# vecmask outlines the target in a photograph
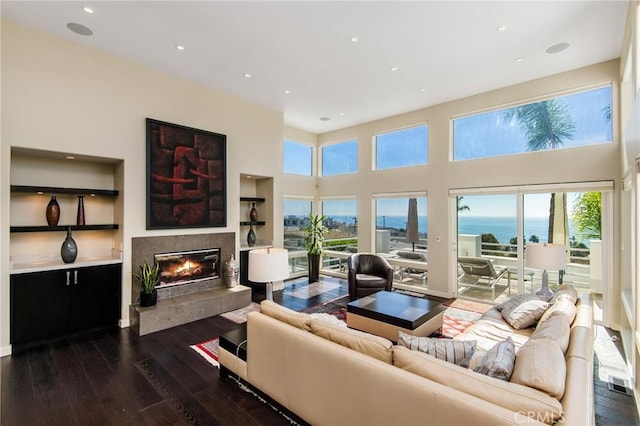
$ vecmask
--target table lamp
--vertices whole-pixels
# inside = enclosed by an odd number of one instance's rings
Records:
[[[550,298],[553,294],[548,285],[548,275],[547,270],[564,270],[567,264],[566,247],[560,244],[538,243],[526,244],[525,261],[525,266],[530,268],[543,269],[542,282],[540,289],[536,291],[536,295]]]
[[[248,274],[248,280],[266,284],[266,296],[267,300],[273,300],[273,281],[278,281],[283,280],[289,277],[288,251],[281,248],[269,248],[265,249],[257,249],[249,251]]]

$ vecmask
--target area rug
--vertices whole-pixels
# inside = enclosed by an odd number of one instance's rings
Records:
[[[221,314],[222,317],[234,322],[238,324],[241,324],[247,321],[247,316],[249,312],[258,311],[260,310],[260,305],[254,302],[251,303],[251,304],[245,307],[236,310]]]
[[[288,292],[288,295],[297,298],[305,300],[327,292],[335,289],[340,287],[341,284],[318,281],[308,285],[292,291]]]
[[[194,350],[200,355],[208,362],[214,366],[219,368],[218,355],[219,338],[218,337],[201,343],[189,346]]]
[[[346,306],[349,301],[349,295],[345,295],[337,299],[305,309],[300,312],[309,313],[326,313],[332,315],[341,320],[346,321]]]
[[[493,307],[493,305],[484,303],[467,300],[459,298],[455,298],[447,300],[443,303],[445,306],[462,310],[480,313],[484,313]]]

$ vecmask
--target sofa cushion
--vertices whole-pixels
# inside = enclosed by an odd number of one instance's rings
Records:
[[[477,342],[475,341],[456,341],[444,338],[439,338],[419,337],[410,335],[400,331],[398,333],[398,344],[406,347],[410,349],[423,352],[440,359],[457,364],[466,363],[462,366],[468,367],[470,359],[474,352]]]
[[[558,300],[565,298],[570,299],[574,305],[578,299],[578,294],[576,290],[572,285],[568,284],[564,284],[558,288],[554,294],[549,302],[553,304]]]
[[[513,371],[515,359],[515,346],[510,336],[506,340],[498,343],[486,353],[478,365],[472,371],[502,380],[509,381]]]
[[[310,328],[312,333],[320,337],[367,355],[389,364],[392,364],[392,342],[382,337],[377,336],[357,330],[335,325],[320,321],[314,320],[310,322]]]
[[[556,313],[563,316],[569,325],[572,323],[576,315],[577,309],[575,304],[571,300],[568,296],[557,299],[547,310],[546,310],[538,322],[543,322],[547,320]]]
[[[417,351],[413,351],[401,346],[395,346],[393,351],[394,365],[405,370],[439,383],[482,399],[515,412],[530,413],[538,419],[558,420],[562,414],[562,407],[558,401],[544,393],[532,388],[488,377]]]
[[[268,316],[286,323],[293,326],[307,331],[311,330],[309,325],[312,319],[309,314],[297,312],[269,300],[263,300],[260,305],[260,312]]]
[[[545,321],[540,321],[536,327],[535,331],[531,335],[530,340],[546,338],[556,342],[564,355],[566,353],[570,339],[570,327],[562,313],[557,312]]]
[[[501,304],[501,313],[504,319],[515,329],[522,329],[527,328],[535,324],[542,316],[549,306],[549,303],[542,300],[535,295],[520,295]]]
[[[524,345],[520,349],[517,354],[513,373],[511,377],[511,382],[520,384],[534,388],[546,393],[553,398],[560,400],[564,394],[566,374],[566,362],[562,351],[559,346],[554,340],[547,338],[532,338]]]

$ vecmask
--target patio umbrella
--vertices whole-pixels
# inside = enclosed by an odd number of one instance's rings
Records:
[[[406,232],[405,241],[412,243],[412,251],[415,251],[415,243],[419,242],[418,224],[417,198],[409,198],[408,209],[407,227]]]

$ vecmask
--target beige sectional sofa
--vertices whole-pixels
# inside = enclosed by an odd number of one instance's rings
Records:
[[[477,340],[477,357],[482,357],[492,344],[510,334],[518,348],[513,376],[519,377],[520,383],[495,379],[426,354],[403,347],[377,336],[323,322],[266,301],[261,304],[261,311],[248,314],[247,331],[247,362],[243,361],[228,351],[220,349],[220,361],[223,366],[288,410],[312,425],[510,425],[555,424],[585,426],[594,424],[593,401],[593,321],[590,296],[583,294],[577,304],[575,319],[571,322],[567,341],[556,343],[556,329],[552,326],[538,332],[538,337],[531,337],[536,329],[515,330],[499,318],[500,314],[493,308],[456,340]],[[558,346],[562,349],[566,342],[566,352],[558,356]]]

